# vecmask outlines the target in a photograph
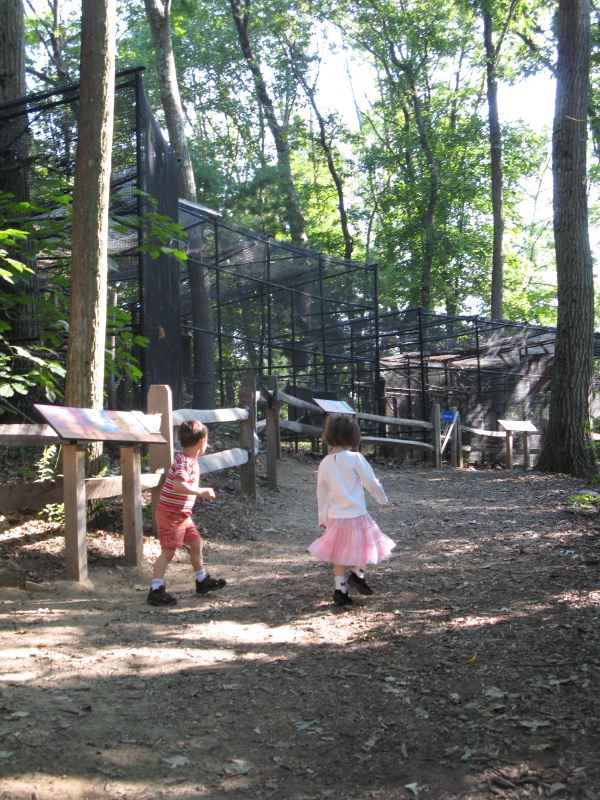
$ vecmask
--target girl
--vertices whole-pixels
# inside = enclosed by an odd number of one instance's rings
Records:
[[[307,548],[311,554],[323,561],[332,563],[335,587],[333,600],[336,605],[345,606],[353,602],[347,591],[347,582],[363,595],[373,594],[364,577],[367,563],[375,563],[388,558],[396,543],[383,533],[367,512],[363,488],[368,491],[380,505],[386,506],[389,502],[384,490],[367,461],[359,452],[355,452],[360,440],[360,430],[354,416],[336,414],[327,417],[323,439],[330,448],[330,452],[321,462],[318,470],[317,489],[319,524],[326,532]],[[347,571],[350,564],[354,566],[346,579]]]

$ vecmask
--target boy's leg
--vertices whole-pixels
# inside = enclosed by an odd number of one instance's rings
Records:
[[[200,595],[213,591],[221,589],[226,585],[226,580],[219,578],[213,578],[204,570],[203,555],[203,541],[194,525],[190,519],[184,539],[185,543],[190,546],[190,559],[195,575],[196,593]]]
[[[203,540],[199,537],[189,542],[188,542],[190,549],[190,560],[195,573],[199,573],[204,569],[203,558]]]
[[[177,599],[166,591],[165,587],[164,576],[167,568],[175,553],[175,548],[161,547],[161,552],[154,564],[152,584],[147,597],[148,604],[156,606],[172,606],[177,604]]]
[[[167,568],[170,562],[173,558],[175,554],[175,548],[161,548],[161,552],[154,564],[152,574],[153,580],[164,580],[164,576]]]

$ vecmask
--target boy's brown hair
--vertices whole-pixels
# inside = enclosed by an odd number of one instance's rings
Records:
[[[323,440],[330,447],[357,448],[361,438],[360,429],[354,416],[345,414],[333,414],[327,416],[323,434]]]
[[[191,420],[189,421],[184,421],[179,427],[179,439],[182,449],[193,445],[206,438],[208,431],[204,424],[197,420]]]

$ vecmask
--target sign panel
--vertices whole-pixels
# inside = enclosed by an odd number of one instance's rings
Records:
[[[503,430],[511,432],[529,432],[536,433],[538,432],[536,427],[531,421],[506,420],[498,419],[498,423]]]
[[[313,398],[315,403],[327,413],[356,414],[355,410],[345,401],[332,400],[326,399]]]
[[[127,443],[164,443],[165,439],[158,430],[156,415],[149,416],[137,411],[116,411],[54,406],[35,404],[34,406],[43,417],[62,439],[73,441],[111,441]]]

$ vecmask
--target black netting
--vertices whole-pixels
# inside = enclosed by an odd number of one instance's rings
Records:
[[[116,78],[110,209],[111,222],[108,245],[109,267],[109,346],[114,348],[111,325],[116,316],[112,308],[122,309],[130,315],[130,323],[120,322],[120,331],[134,336],[143,335],[149,340],[148,346],[130,345],[130,359],[135,359],[143,369],[142,382],[133,381],[127,377],[109,379],[108,392],[110,405],[129,407],[143,405],[149,383],[168,383],[177,397],[181,384],[179,266],[165,255],[153,260],[138,250],[148,237],[148,225],[138,223],[151,204],[140,192],[146,192],[158,201],[157,211],[177,220],[177,161],[165,142],[149,108],[143,88],[140,69],[121,71]],[[0,104],[0,189],[11,193],[19,200],[28,200],[41,209],[37,216],[40,222],[67,220],[69,211],[56,197],[72,194],[77,138],[78,84],[73,84]],[[55,277],[69,274],[68,236],[65,247],[42,248],[36,260],[36,276],[30,288],[32,296],[58,288]],[[42,321],[37,318],[36,305],[21,307],[18,318],[11,320],[13,341],[34,342],[40,337]],[[68,293],[68,283],[61,291]]]
[[[188,251],[190,262],[207,271],[213,305],[211,327],[202,331],[210,336],[217,361],[216,388],[221,403],[229,404],[244,371],[251,370],[260,375],[277,374],[281,383],[293,389],[302,388],[317,396],[331,395],[351,399],[358,408],[372,409],[376,404],[377,354],[373,344],[376,339],[377,321],[376,266],[331,258],[319,253],[254,234],[222,219],[219,214],[196,204],[181,202],[180,220],[189,234]],[[195,331],[189,280],[184,280],[182,296],[184,323],[192,336]],[[188,377],[188,391],[193,397],[195,374]]]

